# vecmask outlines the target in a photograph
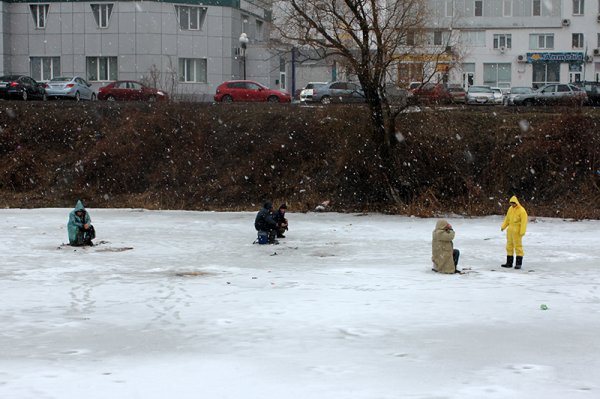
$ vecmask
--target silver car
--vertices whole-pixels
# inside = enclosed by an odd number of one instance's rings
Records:
[[[564,84],[556,83],[554,84],[548,84],[531,93],[518,95],[514,97],[513,101],[515,105],[523,105],[527,106],[536,105],[553,105],[557,104],[572,105],[584,105],[587,101],[587,95],[584,90],[571,84]]]
[[[347,103],[366,102],[366,99],[363,91],[359,84],[350,82],[335,81],[319,87],[313,88],[313,94],[312,101],[316,102],[320,102],[323,104],[329,104],[333,102]]]
[[[52,79],[47,83],[46,90],[47,96],[50,98],[69,98],[77,101],[82,100],[96,101],[97,96],[89,83],[79,76],[64,76],[62,77],[56,77]]]
[[[326,82],[310,82],[301,90],[300,95],[300,101],[303,103],[307,102],[311,102],[313,97],[313,90],[318,87],[323,86],[327,84]]]
[[[495,97],[494,92],[491,87],[487,86],[469,86],[466,97],[466,104],[495,104]]]
[[[504,105],[514,105],[514,98],[519,95],[528,94],[533,93],[533,88],[529,87],[512,87],[508,93],[504,98]]]

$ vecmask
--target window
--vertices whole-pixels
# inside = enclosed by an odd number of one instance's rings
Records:
[[[483,16],[483,0],[475,0],[474,16]]]
[[[443,36],[442,31],[434,31],[433,34],[433,44],[436,45],[442,45],[443,43]]]
[[[415,32],[408,32],[406,38],[406,44],[410,46],[414,46],[415,44]]]
[[[446,0],[445,3],[445,16],[448,17],[453,17],[454,15],[454,0]]]
[[[207,59],[180,58],[179,61],[179,82],[196,82],[207,83]]]
[[[95,19],[97,24],[98,28],[106,28],[109,26],[109,22],[113,7],[113,4],[108,4],[105,3],[101,4],[90,4]]]
[[[33,79],[39,81],[47,81],[55,77],[60,76],[61,72],[60,57],[30,57],[30,74]]]
[[[547,63],[532,63],[533,73],[533,87],[539,87],[544,85],[548,83],[560,83],[560,62],[549,62]]]
[[[554,34],[530,34],[530,49],[534,50],[547,49],[554,49]]]
[[[584,47],[584,35],[581,33],[573,33],[572,36],[572,47],[575,49],[580,49]]]
[[[487,86],[494,86],[503,88],[503,87],[507,88],[511,86],[511,63],[492,63],[488,64],[484,63],[483,65],[484,69],[484,80],[483,84]]]
[[[400,63],[398,66],[398,81],[408,84],[410,82],[416,81],[421,82],[423,79],[424,64],[420,63]]]
[[[532,5],[532,15],[535,16],[541,16],[541,0],[533,0]]]
[[[503,15],[504,17],[508,17],[512,16],[512,0],[503,0]]]
[[[87,57],[86,61],[87,71],[87,80],[92,81],[106,81],[117,80],[117,57]]]
[[[205,18],[206,12],[206,8],[202,7],[186,6],[175,6],[180,27],[181,30],[201,30]]]
[[[45,29],[46,27],[47,16],[49,8],[49,4],[38,4],[34,5],[29,5],[36,29]]]
[[[485,31],[461,31],[461,42],[468,47],[485,47]]]
[[[244,33],[249,33],[249,16],[247,15],[242,15],[241,18],[241,32]]]
[[[263,21],[256,20],[256,38],[254,38],[258,41],[262,41],[263,39],[263,33],[264,25]]]
[[[573,15],[584,15],[584,0],[573,0]]]
[[[512,39],[511,34],[494,34],[493,37],[493,47],[494,49],[507,48],[511,48],[512,46]]]

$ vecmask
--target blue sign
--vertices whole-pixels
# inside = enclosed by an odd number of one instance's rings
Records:
[[[584,62],[585,58],[585,54],[582,52],[536,52],[534,53],[527,53],[527,62],[531,63],[546,62]]]

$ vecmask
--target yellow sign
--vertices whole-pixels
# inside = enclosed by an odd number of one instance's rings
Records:
[[[452,57],[447,54],[405,54],[403,55],[398,55],[394,56],[394,59],[403,62],[423,62],[421,63],[430,62],[452,62]]]

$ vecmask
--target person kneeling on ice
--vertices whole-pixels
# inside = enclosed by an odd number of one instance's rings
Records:
[[[278,243],[275,238],[276,234],[277,224],[274,219],[272,214],[273,210],[273,206],[271,202],[267,200],[264,204],[262,209],[257,213],[254,224],[255,228],[258,232],[258,240],[259,244],[274,244]],[[267,242],[263,242],[261,238],[267,235]]]
[[[285,238],[284,232],[288,230],[288,221],[285,217],[285,213],[287,208],[286,202],[280,205],[280,206],[278,211],[274,214],[273,218],[277,225],[277,238]]]
[[[95,232],[94,228],[91,224],[91,219],[82,202],[79,199],[74,209],[70,212],[67,226],[69,242],[71,246],[93,246],[92,239],[95,239]]]
[[[432,261],[434,265],[433,271],[447,274],[460,273],[457,267],[460,251],[453,248],[453,240],[455,236],[455,233],[452,227],[445,219],[440,219],[437,223],[432,235]]]
[[[509,268],[513,266],[514,253],[516,253],[516,260],[515,269],[521,269],[524,253],[522,242],[523,237],[526,232],[528,217],[528,215],[525,209],[519,202],[516,196],[512,196],[510,199],[510,205],[505,218],[501,227],[501,231],[507,230],[506,236],[507,242],[506,246],[507,258],[506,263],[501,265],[502,267]]]

